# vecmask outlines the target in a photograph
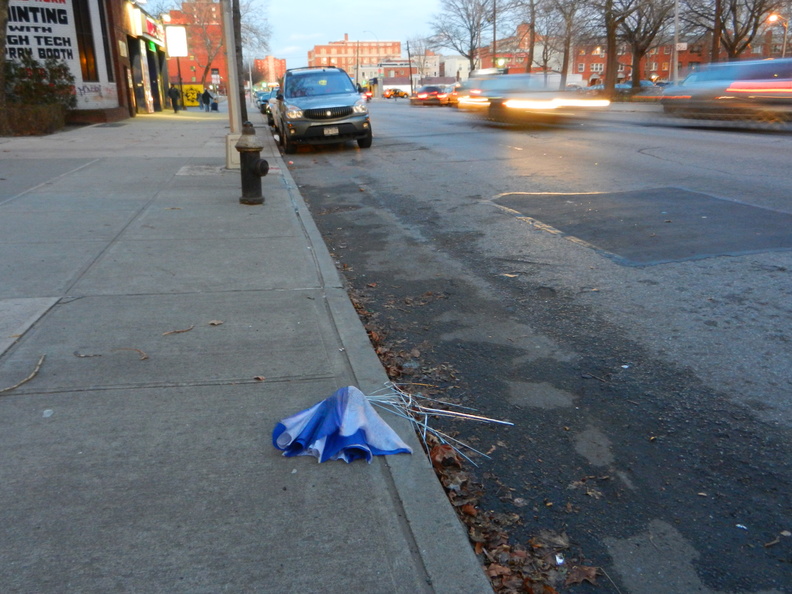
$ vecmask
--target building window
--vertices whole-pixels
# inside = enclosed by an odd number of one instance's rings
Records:
[[[585,64],[583,63],[578,63],[577,65],[577,69],[579,73],[583,73],[585,70]]]
[[[662,65],[662,70],[664,71],[668,71],[669,69],[669,62],[663,62]]]
[[[580,49],[579,51],[579,55],[584,56],[586,55],[586,50],[584,49]]]
[[[83,81],[99,82],[97,67],[95,48],[90,15],[90,9],[87,0],[73,0],[74,18],[78,49]]]
[[[652,71],[657,71],[657,62],[649,62],[648,67],[649,70]]]
[[[604,64],[602,63],[592,63],[590,68],[592,72],[596,73],[600,73],[604,72]]]
[[[671,54],[671,47],[667,45],[665,47],[664,45],[663,52],[664,54],[669,55]]]

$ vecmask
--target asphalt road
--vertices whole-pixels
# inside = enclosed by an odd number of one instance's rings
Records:
[[[480,506],[520,518],[508,527],[512,540],[523,543],[543,529],[567,533],[578,556],[603,569],[598,587],[582,584],[577,591],[618,592],[792,592],[792,401],[792,250],[792,179],[789,174],[792,133],[689,126],[638,113],[613,114],[556,127],[520,128],[490,124],[456,111],[379,100],[371,103],[375,140],[370,150],[347,147],[307,148],[288,158],[291,170],[368,323],[391,354],[397,353],[402,381],[433,382],[449,398],[515,424],[513,428],[458,423],[459,436],[492,456],[477,462],[486,493]]]

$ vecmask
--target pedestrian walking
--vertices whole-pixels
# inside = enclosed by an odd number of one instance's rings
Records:
[[[181,95],[180,91],[175,85],[171,85],[171,86],[167,93],[171,101],[174,113],[178,113]]]
[[[205,89],[201,96],[203,108],[206,112],[209,112],[212,99],[212,96],[208,90],[209,89]]]

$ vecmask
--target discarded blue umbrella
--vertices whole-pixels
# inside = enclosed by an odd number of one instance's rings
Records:
[[[342,459],[347,462],[363,457],[370,463],[374,455],[383,455],[413,452],[375,411],[364,394],[352,385],[337,390],[334,394],[310,408],[282,420],[278,423],[273,431],[273,445],[284,452],[284,456],[312,455],[318,458],[319,462]]]

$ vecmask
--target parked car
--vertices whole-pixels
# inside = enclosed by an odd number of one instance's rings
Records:
[[[256,91],[254,94],[255,104],[262,114],[266,113],[265,112],[265,106],[268,98],[270,94],[270,91]]]
[[[411,105],[449,105],[449,96],[447,86],[443,85],[429,85],[418,88],[410,98]]]
[[[774,122],[784,122],[792,120],[792,59],[775,59],[773,60],[741,61],[709,64],[690,74],[679,85],[663,87],[661,101],[666,114],[689,118],[738,120],[743,119]]]
[[[295,152],[299,144],[338,144],[351,140],[356,140],[360,148],[370,148],[373,137],[369,114],[365,98],[361,96],[348,74],[342,69],[334,67],[306,67],[287,70],[284,75],[281,89],[277,96],[277,107],[273,116],[283,151],[288,154]]]
[[[459,106],[478,109],[485,117],[493,121],[515,123],[553,122],[563,118],[607,107],[611,103],[606,99],[585,96],[577,92],[559,89],[560,80],[541,74],[529,74],[501,75],[477,79],[461,91]]]
[[[390,88],[392,89],[386,89],[383,94],[383,98],[389,99],[390,98],[405,98],[410,97],[408,93],[400,89]]]
[[[267,121],[271,127],[274,123],[271,107],[271,102],[276,96],[278,92],[278,88],[274,88],[261,93],[261,95],[257,101],[261,113],[267,116]]]
[[[276,115],[278,112],[278,102],[277,97],[280,92],[280,88],[276,87],[271,92],[267,99],[267,103],[266,112],[268,123],[271,127],[276,127]]]

